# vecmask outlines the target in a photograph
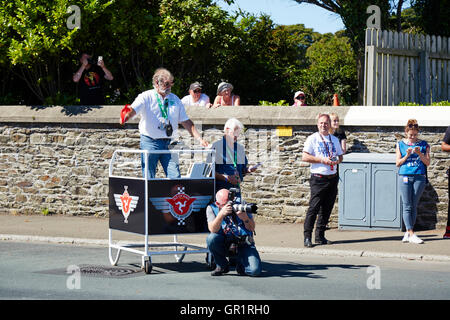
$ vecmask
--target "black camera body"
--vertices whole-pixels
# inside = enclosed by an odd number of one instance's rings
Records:
[[[229,191],[228,197],[228,201],[232,206],[232,211],[235,215],[237,213],[236,212],[240,211],[253,214],[257,213],[257,205],[254,203],[247,203],[243,200],[242,203],[237,203],[235,202],[236,198],[236,194],[239,192],[237,188],[230,188]]]
[[[167,136],[170,137],[172,136],[173,132],[173,128],[170,122],[166,122],[168,123],[161,123],[159,127],[160,130],[164,130]]]
[[[88,63],[92,65],[97,65],[98,58],[96,57],[91,57],[87,59]]]

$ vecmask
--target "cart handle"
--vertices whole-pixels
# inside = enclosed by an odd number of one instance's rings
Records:
[[[146,158],[148,158],[148,154],[154,154],[177,153],[211,153],[212,157],[212,159],[215,159],[215,150],[213,149],[194,149],[165,150],[153,150],[129,149],[118,149],[116,150],[115,150],[110,161],[109,168],[109,176],[112,176],[113,167],[114,161],[115,163],[117,153],[134,153],[145,154]]]

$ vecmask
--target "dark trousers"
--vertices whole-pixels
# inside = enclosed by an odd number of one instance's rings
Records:
[[[311,190],[309,206],[304,223],[304,238],[311,238],[313,229],[317,217],[316,230],[316,239],[320,234],[323,236],[337,196],[337,189],[339,178],[337,174],[334,178],[329,178],[325,176],[319,177],[311,174],[310,183],[310,190]]]

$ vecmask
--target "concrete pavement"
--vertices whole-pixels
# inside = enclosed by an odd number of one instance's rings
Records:
[[[416,244],[402,243],[403,232],[396,230],[346,230],[332,229],[327,231],[326,236],[334,244],[316,246],[309,248],[303,248],[303,224],[279,224],[262,221],[257,221],[255,241],[260,252],[301,254],[310,255],[324,255],[390,258],[396,258],[414,260],[450,262],[450,239],[443,239],[444,229],[425,231],[420,231],[416,234],[424,240],[425,244]],[[50,216],[30,215],[0,215],[0,241],[34,241],[56,243],[66,243],[84,245],[95,245],[108,246],[109,219],[104,218],[54,215]],[[113,230],[113,239],[127,243],[144,243],[144,237],[140,235]],[[178,242],[205,246],[206,234],[195,234],[191,235],[178,235]],[[149,236],[150,243],[173,242],[173,236]]]

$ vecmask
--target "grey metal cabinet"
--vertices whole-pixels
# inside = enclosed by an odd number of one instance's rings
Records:
[[[402,218],[401,217],[400,198],[397,181],[397,177],[398,169],[395,165],[395,154],[350,153],[344,156],[344,160],[339,166],[339,209],[338,220],[339,228],[344,229],[365,229],[369,228],[380,229],[401,229]]]

